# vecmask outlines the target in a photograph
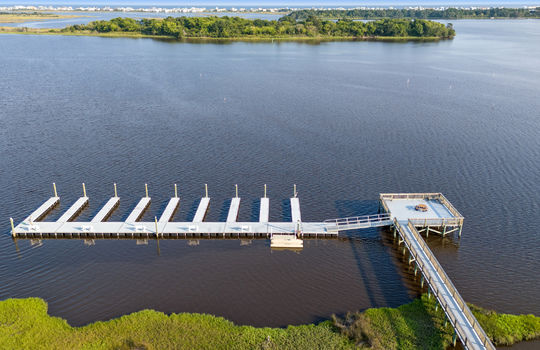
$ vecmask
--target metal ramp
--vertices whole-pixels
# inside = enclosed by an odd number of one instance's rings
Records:
[[[390,214],[386,213],[382,214],[378,214],[343,218],[325,220],[324,223],[326,227],[329,232],[337,232],[347,230],[351,230],[369,228],[387,226],[393,225],[393,222]]]
[[[400,242],[403,242],[408,249],[411,255],[410,262],[415,261],[422,274],[445,313],[460,339],[465,349],[484,350],[484,349],[495,350],[494,346],[461,296],[434,255],[416,229],[411,220],[407,220],[399,221],[395,218],[394,223],[395,227],[401,238]]]

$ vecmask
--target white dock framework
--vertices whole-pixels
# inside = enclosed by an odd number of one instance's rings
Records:
[[[114,183],[114,194],[89,222],[73,221],[90,201],[83,183],[83,194],[57,221],[42,221],[61,200],[53,183],[54,195],[17,225],[10,218],[13,239],[72,238],[90,240],[104,238],[121,239],[154,239],[203,237],[214,238],[270,238],[272,248],[302,249],[304,237],[337,237],[341,231],[381,227],[392,227],[399,248],[403,244],[403,254],[409,254],[408,264],[413,266],[415,275],[421,272],[421,286],[428,285],[428,296],[434,295],[455,330],[454,343],[459,338],[465,349],[496,349],[493,345],[422,237],[422,232],[428,237],[430,232],[445,236],[456,231],[460,238],[464,218],[441,193],[387,193],[379,195],[383,213],[311,222],[302,222],[300,203],[295,184],[293,195],[290,199],[291,222],[271,222],[269,216],[270,202],[264,185],[264,195],[260,200],[259,219],[255,222],[237,222],[241,199],[238,195],[238,186],[235,185],[236,195],[231,199],[226,222],[206,222],[205,218],[210,204],[207,185],[205,185],[205,195],[201,199],[191,222],[174,222],[173,218],[180,204],[176,184],[174,188],[174,196],[168,202],[159,219],[155,216],[154,221],[139,221],[150,204],[151,200],[145,183],[145,197],[141,198],[125,221],[106,221],[121,202]]]

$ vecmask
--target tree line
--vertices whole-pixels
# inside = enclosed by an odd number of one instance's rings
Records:
[[[361,9],[335,10],[316,10],[310,9],[294,11],[287,15],[297,20],[305,19],[311,16],[315,16],[326,19],[363,19],[368,20],[372,19],[389,18],[429,19],[476,19],[503,18],[540,18],[540,6],[534,9],[520,8],[498,8],[476,9],[468,9],[448,8],[443,10],[433,9]]]
[[[237,17],[169,17],[162,19],[149,19],[115,18],[108,21],[102,20],[91,22],[85,25],[75,25],[64,28],[63,32],[77,32],[86,31],[101,33],[119,32],[136,33],[147,35],[166,36],[178,38],[253,38],[322,37],[346,37],[355,38],[378,37],[424,37],[451,38],[456,34],[451,24],[447,25],[427,20],[393,19],[387,19],[365,22],[354,21],[345,19],[336,21],[323,20],[315,16],[310,16],[303,20],[297,20],[292,17],[283,17],[277,20],[248,19]]]

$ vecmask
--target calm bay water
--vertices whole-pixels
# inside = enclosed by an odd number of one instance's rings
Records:
[[[234,184],[239,184],[242,201],[239,220],[257,220],[257,202],[265,183],[269,186],[272,220],[288,219],[286,200],[297,183],[305,221],[376,212],[379,192],[443,192],[466,218],[462,239],[431,237],[428,242],[465,300],[503,312],[540,314],[540,236],[536,229],[540,224],[540,21],[455,21],[458,36],[452,41],[420,43],[342,42],[315,45],[296,43],[189,44],[143,39],[10,35],[0,35],[0,298],[37,296],[47,299],[51,313],[77,326],[147,308],[168,312],[206,312],[226,317],[237,323],[270,326],[307,323],[327,318],[332,314],[378,306],[397,306],[415,298],[420,292],[393,244],[391,234],[381,229],[352,232],[336,240],[308,240],[300,253],[270,250],[268,241],[203,240],[195,247],[182,240],[137,245],[134,241],[99,240],[91,247],[78,240],[44,240],[40,246],[25,240],[14,243],[9,236],[9,216],[18,222],[51,195],[51,182],[57,183],[62,205],[46,219],[55,220],[81,193],[81,181],[86,183],[91,202],[80,218],[91,218],[112,194],[112,182],[118,182],[121,204],[111,219],[125,219],[143,193],[147,181],[153,201],[144,219],[150,220],[162,211],[177,182],[182,200],[176,220],[188,220],[208,182],[212,199],[208,220],[224,220]]]
[[[70,18],[48,19],[35,21],[31,21],[19,23],[2,23],[2,26],[24,27],[33,28],[62,28],[73,25],[80,24],[87,24],[90,22],[100,20],[110,20],[119,17],[128,17],[136,19],[149,18],[182,17],[192,17],[221,16],[232,16],[253,19],[276,20],[282,16],[275,14],[251,13],[243,13],[221,12],[212,13],[208,12],[200,13],[167,13],[145,12],[95,12],[73,11],[62,12],[62,11],[50,12],[56,14],[70,16],[80,16],[78,17]]]

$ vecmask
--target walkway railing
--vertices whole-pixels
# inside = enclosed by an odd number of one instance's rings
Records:
[[[394,223],[399,231],[402,238],[409,251],[431,289],[463,344],[466,349],[495,349],[489,338],[485,333],[452,282],[448,277],[438,261],[416,229],[410,219],[407,223],[408,230],[401,225],[396,219]],[[457,321],[456,311],[463,316],[469,324],[469,332],[466,331],[464,324]],[[452,297],[450,301],[446,300],[448,295],[434,280],[437,276]],[[413,238],[423,251],[423,255],[420,254],[411,240]],[[476,339],[470,339],[470,334],[476,335]],[[431,275],[434,269],[438,276]],[[458,306],[459,310],[451,307],[456,305]],[[424,261],[426,256],[429,261]],[[410,232],[410,236],[407,232]]]
[[[459,226],[463,224],[463,218],[427,218],[423,219],[409,219],[409,222],[413,224],[416,227],[421,227],[434,226],[438,227],[445,226]]]
[[[450,212],[456,220],[460,220],[459,224],[463,224],[463,217],[447,199],[442,193],[381,193],[380,196],[380,200],[385,210],[388,212],[390,211],[383,200],[392,200],[396,199],[399,200],[416,199],[437,200],[441,202]]]
[[[342,218],[325,220],[324,223],[327,227],[327,231],[333,232],[345,230],[349,230],[365,228],[387,226],[392,224],[392,220],[390,214],[386,213],[378,214],[361,216]]]

